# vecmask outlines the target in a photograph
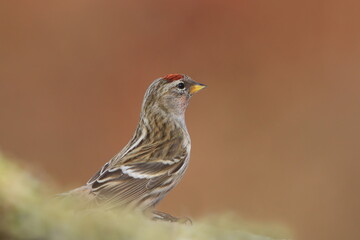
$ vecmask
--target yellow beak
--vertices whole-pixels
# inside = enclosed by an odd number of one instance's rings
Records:
[[[206,87],[206,85],[198,83],[195,84],[190,87],[190,94],[193,94],[197,92]]]

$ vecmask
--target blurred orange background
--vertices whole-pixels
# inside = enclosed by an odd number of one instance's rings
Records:
[[[193,97],[187,112],[187,125],[192,138],[192,160],[185,178],[160,205],[160,209],[174,214],[195,217],[225,211],[233,211],[248,220],[283,223],[293,229],[298,239],[356,239],[360,232],[359,148],[360,132],[360,18],[358,1],[261,1],[257,0],[231,1],[101,1],[78,0],[74,1],[3,1],[0,7],[0,148],[5,154],[23,159],[23,164],[43,170],[67,190],[85,183],[97,170],[126,144],[135,129],[144,92],[154,79],[169,73],[185,73],[210,87]]]

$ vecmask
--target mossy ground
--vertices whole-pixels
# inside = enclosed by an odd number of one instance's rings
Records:
[[[19,168],[16,164],[0,155],[0,239],[12,240],[29,239],[43,240],[102,239],[133,240],[137,239],[150,240],[174,239],[179,240],[213,240],[217,239],[226,240],[234,239],[245,240],[256,240],[289,239],[288,233],[281,227],[252,224],[239,220],[236,216],[227,214],[195,219],[192,226],[183,225],[174,223],[156,222],[151,221],[141,215],[125,213],[118,211],[74,211],[76,203],[72,200],[58,201],[53,199],[54,190],[33,176],[29,172]]]

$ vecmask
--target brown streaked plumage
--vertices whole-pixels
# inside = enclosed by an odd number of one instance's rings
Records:
[[[82,187],[72,190],[69,194],[79,194],[86,197],[92,205],[99,205],[107,207],[124,207],[138,209],[145,211],[153,210],[156,204],[180,181],[186,170],[190,157],[190,150],[191,146],[190,139],[185,122],[185,111],[192,95],[206,86],[196,82],[186,75],[182,74],[170,74],[156,80],[150,85],[145,94],[142,106],[139,123],[132,138],[126,146],[108,162]],[[154,211],[153,218],[170,221],[180,220],[165,213]]]

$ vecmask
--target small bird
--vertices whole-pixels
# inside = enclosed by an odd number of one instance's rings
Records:
[[[191,96],[207,86],[193,81],[190,77],[184,74],[169,74],[155,80],[146,91],[142,105],[139,123],[132,138],[125,147],[108,162],[83,186],[67,193],[71,195],[75,194],[87,198],[92,205],[111,207],[123,207],[140,210],[146,213],[150,212],[153,220],[161,220],[175,222],[184,220],[156,210],[155,207],[165,196],[182,178],[187,168],[190,158],[191,140],[185,122],[185,112]]]

